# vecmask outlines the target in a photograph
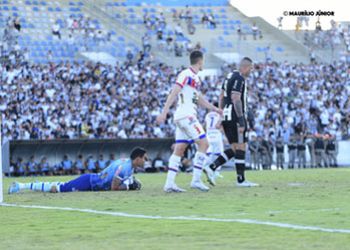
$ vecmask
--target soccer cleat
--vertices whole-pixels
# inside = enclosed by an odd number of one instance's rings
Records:
[[[179,193],[186,192],[186,190],[179,187],[175,184],[174,184],[170,186],[164,186],[164,192],[169,193]]]
[[[215,173],[215,178],[224,178],[224,176],[219,173],[221,172],[218,171],[213,172]]]
[[[208,192],[210,189],[209,187],[205,186],[201,180],[197,181],[195,181],[193,182],[192,180],[191,184],[191,188],[196,189],[197,189],[204,192]]]
[[[216,184],[216,176],[215,171],[212,170],[209,166],[205,166],[203,170],[203,171],[206,175],[207,177],[207,181],[208,181],[210,185],[215,186]]]
[[[20,191],[19,184],[17,182],[13,182],[10,186],[8,190],[8,194],[18,193]]]
[[[255,187],[259,186],[259,184],[247,181],[246,179],[245,181],[244,181],[240,183],[237,182],[236,186],[239,187]]]

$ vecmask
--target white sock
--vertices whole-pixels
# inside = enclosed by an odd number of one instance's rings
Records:
[[[51,191],[52,186],[57,186],[57,182],[33,182],[35,183],[30,183],[31,185],[30,184],[30,189],[34,191],[49,192]]]
[[[175,178],[177,173],[179,169],[179,166],[181,162],[181,157],[178,156],[174,154],[173,153],[169,159],[169,163],[167,177],[165,186],[172,186],[174,183],[175,185]]]
[[[193,176],[192,180],[193,182],[200,181],[201,179],[202,169],[205,165],[207,161],[207,156],[205,153],[199,152],[197,151],[195,155],[193,163],[194,163],[193,172]]]
[[[18,183],[19,185],[19,189],[22,190],[29,190],[32,184],[33,183]]]

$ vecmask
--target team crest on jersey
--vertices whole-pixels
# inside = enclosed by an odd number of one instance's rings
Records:
[[[193,78],[189,77],[188,76],[187,83],[188,85],[194,88],[197,88],[198,84],[197,83]]]
[[[195,126],[195,128],[199,135],[201,132],[201,131],[199,127],[197,126]]]

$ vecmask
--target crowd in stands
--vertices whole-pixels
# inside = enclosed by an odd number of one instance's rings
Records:
[[[192,50],[197,49],[202,49],[200,43],[193,44],[193,42],[189,38],[185,36],[184,29],[183,27],[185,26],[189,35],[194,35],[196,31],[196,27],[193,22],[193,17],[191,8],[188,5],[184,10],[178,11],[174,9],[172,17],[173,21],[173,25],[172,26],[170,20],[166,20],[165,15],[161,12],[151,15],[146,12],[143,17],[144,23],[147,33],[143,36],[142,41],[143,46],[144,50],[148,53],[152,48],[151,43],[151,38],[149,34],[156,33],[156,39],[157,49],[171,53],[178,57],[181,57],[189,54]],[[202,19],[203,25],[210,25],[216,28],[216,24],[212,14],[208,16],[205,13]]]
[[[0,40],[0,60],[2,61],[6,60],[13,64],[14,64],[18,61],[29,61],[29,52],[27,48],[21,48],[18,43],[18,38],[21,32],[21,23],[19,17],[8,17],[4,28],[2,32],[2,36]]]
[[[135,63],[128,62],[112,66],[99,63],[87,62],[83,64],[74,63],[46,64],[42,65],[28,64],[1,64],[0,108],[3,124],[3,136],[10,140],[69,138],[142,138],[167,137],[173,135],[174,125],[170,119],[165,125],[157,126],[154,118],[160,113],[162,105],[180,70],[161,64],[157,64],[140,57]],[[289,136],[301,130],[311,134],[328,132],[338,138],[350,135],[349,67],[346,63],[336,62],[330,65],[321,63],[308,64],[272,63],[257,63],[251,75],[247,80],[249,87],[249,127],[264,138],[272,132],[276,135],[284,133],[287,141]],[[221,75],[202,78],[202,89],[210,101],[217,101],[225,74],[234,69],[236,65],[223,65]],[[200,109],[200,117],[204,117],[205,110]]]
[[[311,61],[315,60],[315,55],[314,51],[319,50],[330,49],[334,53],[337,49],[341,53],[333,56],[333,57],[337,56],[337,58],[342,57],[349,61],[350,55],[350,25],[345,23],[338,23],[333,20],[330,21],[331,29],[323,29],[321,22],[318,20],[315,24],[315,29],[309,31],[309,19],[306,17],[299,17],[297,22],[296,29],[297,36],[301,28],[305,28],[302,39],[304,45],[310,49],[310,57]]]

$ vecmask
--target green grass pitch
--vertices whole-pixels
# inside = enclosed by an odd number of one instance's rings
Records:
[[[188,188],[187,193],[179,194],[165,194],[162,189],[166,174],[140,174],[136,176],[143,182],[143,190],[132,192],[84,192],[52,194],[27,192],[13,195],[5,194],[4,201],[8,203],[89,209],[147,215],[246,219],[339,229],[350,229],[350,169],[325,169],[247,172],[248,180],[260,183],[262,187],[242,189],[234,186],[235,173],[231,171],[223,172],[224,179],[219,179],[216,187],[205,193],[189,189],[190,175],[181,173],[176,179],[180,187]],[[7,207],[0,207],[0,249],[151,249],[309,249],[350,249],[350,234],[301,230],[243,223],[181,220],[163,220],[117,217],[108,215],[77,212]],[[71,177],[4,178],[4,189],[6,190],[11,181],[56,180],[69,180]]]

